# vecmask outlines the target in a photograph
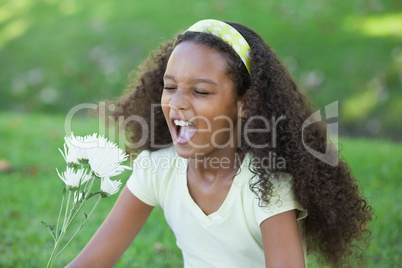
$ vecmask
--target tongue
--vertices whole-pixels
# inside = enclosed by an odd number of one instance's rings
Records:
[[[196,130],[193,126],[183,126],[179,128],[178,138],[178,142],[183,143],[187,142],[192,138],[195,133],[195,129]]]

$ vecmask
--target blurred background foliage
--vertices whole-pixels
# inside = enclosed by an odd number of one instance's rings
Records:
[[[341,134],[398,139],[402,138],[402,126],[400,118],[402,107],[402,3],[398,0],[343,0],[335,2],[327,0],[288,0],[276,1],[256,0],[252,1],[232,0],[187,1],[181,0],[172,1],[154,0],[147,1],[63,0],[2,0],[0,11],[0,111],[31,113],[56,113],[65,114],[75,105],[86,102],[95,103],[105,99],[114,99],[123,93],[129,72],[133,70],[163,41],[168,40],[198,20],[208,18],[240,22],[255,30],[272,46],[289,69],[296,80],[315,102],[319,108],[338,100],[340,109],[338,120]]]

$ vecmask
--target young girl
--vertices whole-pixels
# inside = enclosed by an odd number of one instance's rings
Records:
[[[353,178],[346,162],[338,157],[335,147],[328,147],[325,122],[316,122],[303,129],[303,124],[313,113],[307,97],[301,93],[285,68],[271,49],[258,34],[243,25],[213,20],[202,20],[166,44],[143,65],[135,89],[121,100],[115,116],[126,119],[128,130],[132,133],[133,151],[142,151],[133,164],[133,172],[110,214],[91,240],[69,267],[112,267],[135,238],[155,206],[161,206],[169,225],[175,234],[178,246],[183,251],[184,267],[305,267],[307,253],[313,253],[330,266],[350,265],[354,257],[361,256],[360,242],[370,237],[366,225],[371,219],[372,209],[359,194],[357,181]],[[306,147],[337,158],[337,165],[331,165],[307,151]]]

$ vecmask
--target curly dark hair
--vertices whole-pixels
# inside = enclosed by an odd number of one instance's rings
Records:
[[[326,124],[323,120],[312,124],[302,132],[303,123],[312,115],[314,106],[306,95],[302,93],[287,70],[274,52],[259,35],[252,30],[238,23],[226,22],[241,33],[251,47],[251,76],[247,71],[242,61],[230,45],[218,37],[208,33],[186,32],[177,36],[174,40],[161,45],[160,49],[149,57],[139,69],[136,79],[132,79],[127,88],[128,93],[119,100],[118,108],[114,114],[116,118],[121,117],[139,116],[145,120],[149,129],[143,129],[143,124],[136,120],[127,120],[126,130],[130,132],[133,145],[128,151],[149,150],[153,151],[173,144],[160,104],[163,87],[163,77],[168,60],[175,46],[183,42],[191,42],[208,46],[215,49],[227,59],[227,73],[236,86],[236,92],[239,97],[245,95],[244,109],[245,113],[242,126],[244,132],[247,119],[262,116],[266,118],[283,118],[271,132],[248,132],[248,142],[244,142],[244,134],[238,151],[243,154],[250,153],[254,160],[262,160],[272,153],[283,158],[286,164],[283,171],[264,167],[261,161],[251,161],[250,169],[258,179],[249,187],[257,194],[262,204],[269,203],[272,192],[272,183],[267,179],[270,175],[285,171],[293,176],[293,185],[297,199],[308,212],[308,216],[305,220],[306,239],[309,253],[313,253],[319,260],[334,267],[349,266],[353,262],[362,262],[363,247],[368,245],[370,232],[366,226],[372,218],[373,211],[364,198],[360,195],[358,181],[353,177],[346,161],[340,156],[335,166],[325,163],[306,150],[305,144],[314,150],[323,153],[328,152],[338,157],[338,150],[333,146],[328,147]],[[247,123],[247,129],[260,129],[265,127],[261,120],[253,120]],[[255,145],[270,144],[270,146],[251,146]],[[275,137],[275,145],[270,143]]]

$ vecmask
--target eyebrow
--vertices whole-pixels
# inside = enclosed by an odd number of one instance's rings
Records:
[[[193,79],[189,82],[193,84],[205,83],[214,85],[218,85],[219,84],[209,79],[199,78],[195,79]],[[176,81],[173,75],[165,74],[164,77],[164,79],[168,79],[171,80]]]

